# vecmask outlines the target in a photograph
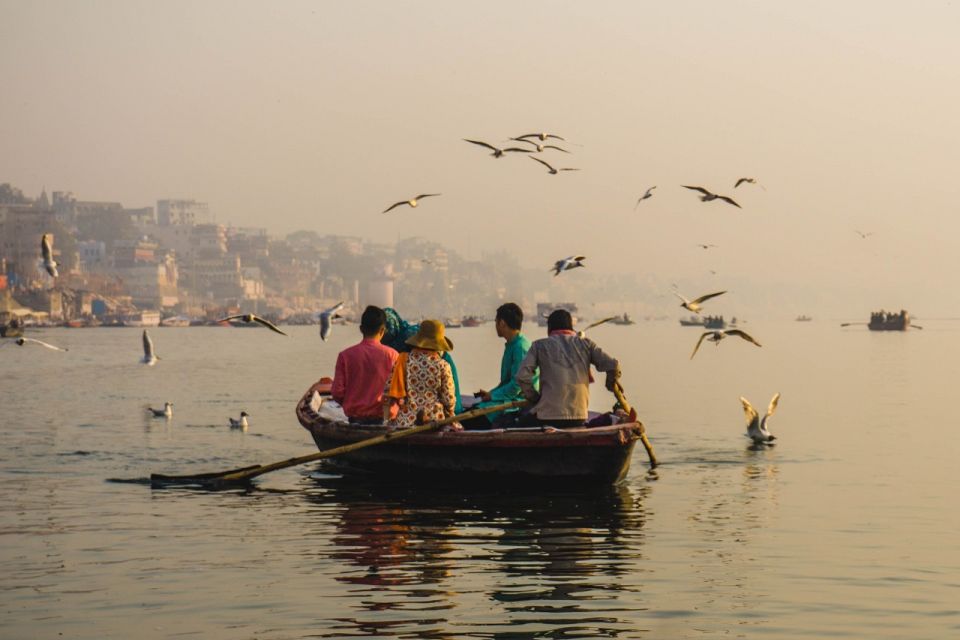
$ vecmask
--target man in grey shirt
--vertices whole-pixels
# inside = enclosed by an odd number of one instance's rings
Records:
[[[589,384],[592,380],[590,369],[591,363],[600,371],[606,373],[606,387],[612,390],[620,376],[619,362],[608,355],[589,338],[579,336],[573,331],[571,314],[566,310],[558,309],[551,313],[548,319],[548,337],[533,342],[517,373],[516,380],[525,398],[534,403],[532,410],[513,426],[549,425],[562,428],[582,425],[588,418]],[[533,385],[534,375],[539,367],[539,393]]]

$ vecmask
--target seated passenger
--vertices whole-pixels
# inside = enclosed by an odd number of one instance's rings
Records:
[[[387,329],[382,342],[401,353],[411,350],[410,345],[405,341],[419,331],[419,325],[410,323],[402,319],[397,311],[388,306],[385,310],[387,319],[386,323]],[[456,400],[455,413],[459,414],[463,412],[460,395],[460,388],[457,368],[451,355],[447,352],[443,352],[442,357],[447,362],[451,369],[455,387]]]
[[[363,338],[361,342],[342,351],[337,358],[334,378],[331,389],[331,397],[340,403],[351,423],[366,424],[380,424],[383,419],[383,390],[399,354],[393,349],[380,343],[385,331],[385,312],[378,307],[368,306],[362,314],[360,328]]]
[[[480,390],[475,395],[481,400],[470,409],[482,408],[524,399],[523,394],[515,379],[521,363],[530,348],[530,340],[521,333],[523,317],[522,309],[514,303],[505,303],[496,310],[495,325],[497,336],[506,340],[501,363],[500,382],[490,391]],[[516,409],[510,412],[498,412],[465,420],[462,425],[467,429],[489,429],[502,417],[516,413]],[[537,375],[534,374],[533,386],[538,389]]]
[[[588,416],[589,394],[589,384],[592,380],[590,369],[591,364],[606,375],[606,387],[612,391],[620,375],[619,362],[605,353],[589,337],[579,337],[572,327],[572,317],[568,311],[558,308],[548,316],[548,337],[534,341],[521,365],[516,378],[525,398],[535,403],[532,409],[520,417],[513,426],[538,426],[549,425],[561,428],[583,425]],[[536,373],[539,367],[539,392],[534,383]]]
[[[438,320],[424,320],[420,325],[418,332],[406,340],[406,344],[412,347],[411,351],[400,354],[394,366],[390,379],[384,392],[385,399],[382,416],[387,420],[388,405],[399,404],[396,425],[402,429],[454,416],[456,406],[455,389],[451,368],[440,353],[452,350],[453,343],[444,336],[444,325]]]

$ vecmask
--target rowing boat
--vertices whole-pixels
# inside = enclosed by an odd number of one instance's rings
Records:
[[[526,429],[428,432],[337,456],[325,462],[341,469],[386,474],[396,477],[429,476],[433,477],[452,476],[462,479],[501,480],[505,478],[533,478],[611,484],[621,482],[628,473],[633,449],[642,432],[642,425],[637,421],[606,426],[567,428],[538,427]],[[364,425],[325,421],[311,407],[314,392],[324,390],[319,383],[310,388],[297,405],[296,412],[299,421],[311,434],[319,449],[324,450],[371,438],[389,432],[389,427],[382,425]]]

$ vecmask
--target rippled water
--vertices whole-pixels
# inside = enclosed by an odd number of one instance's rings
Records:
[[[355,328],[336,327],[331,342],[321,343],[314,328],[294,326],[288,339],[257,329],[153,329],[160,362],[153,369],[139,366],[139,331],[127,329],[49,330],[34,335],[71,348],[67,354],[10,345],[0,347],[0,638],[200,637],[205,638],[579,638],[839,637],[942,638],[960,634],[960,519],[954,472],[960,441],[951,402],[956,395],[960,322],[926,320],[923,331],[880,335],[826,321],[747,325],[763,349],[732,339],[688,358],[698,332],[668,322],[595,328],[592,337],[623,362],[625,388],[644,420],[663,466],[649,474],[639,447],[627,482],[617,487],[411,485],[335,475],[316,465],[268,474],[251,490],[211,492],[108,482],[110,478],[143,479],[152,472],[183,473],[218,470],[309,453],[314,445],[292,415],[295,402],[309,384],[332,369],[336,352],[356,340]],[[494,383],[502,344],[487,326],[451,331],[465,391]],[[776,390],[783,396],[772,425],[778,446],[761,452],[748,449],[738,397],[742,394],[762,408]],[[173,420],[148,418],[143,406],[175,402]],[[225,424],[243,409],[252,415],[248,432],[232,431]],[[594,407],[610,406],[611,396],[596,385]]]

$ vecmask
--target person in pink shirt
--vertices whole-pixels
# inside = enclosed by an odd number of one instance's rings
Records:
[[[338,355],[331,392],[332,399],[340,403],[351,423],[364,424],[378,424],[383,422],[383,390],[398,357],[397,351],[380,343],[386,329],[386,316],[383,309],[371,305],[366,308],[361,317],[360,330],[363,336],[362,342],[344,350]]]

